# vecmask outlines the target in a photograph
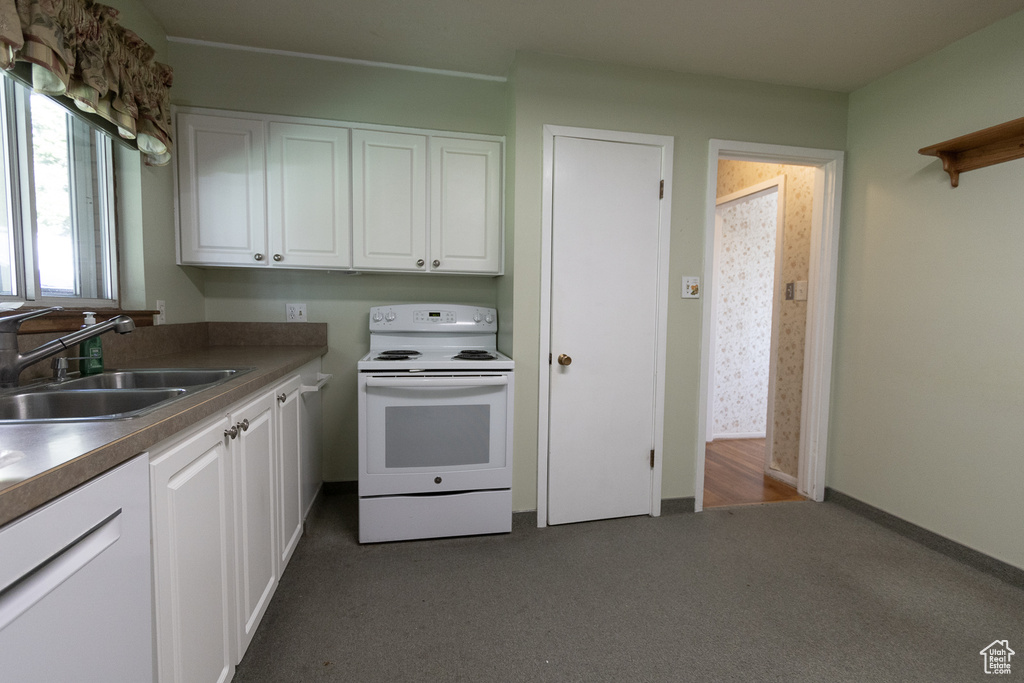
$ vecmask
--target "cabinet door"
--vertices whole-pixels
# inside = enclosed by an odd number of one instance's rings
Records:
[[[233,535],[231,458],[224,432],[229,425],[224,418],[193,434],[151,453],[150,480],[152,499],[155,618],[158,680],[162,682],[229,681],[234,672],[234,580],[235,572]]]
[[[299,371],[304,387],[299,398],[301,447],[300,456],[300,506],[304,520],[307,516],[323,482],[323,426],[321,382],[322,359],[317,359],[303,366]]]
[[[279,557],[282,571],[291,557],[302,533],[303,515],[300,498],[301,479],[300,468],[300,454],[302,453],[304,437],[300,429],[300,408],[301,404],[300,391],[302,382],[300,377],[294,376],[275,388],[275,405],[278,434],[278,455],[280,491],[280,506]]]
[[[427,181],[427,138],[423,135],[377,131],[353,130],[353,264],[355,268],[418,271],[426,271]]]
[[[177,116],[177,161],[179,208],[179,264],[196,264],[260,266],[266,264],[265,153],[264,129],[262,121],[245,119],[182,113]]]
[[[270,122],[268,132],[268,223],[271,245],[271,265],[290,268],[303,267],[346,269],[351,267],[351,230],[349,129],[323,126]]]
[[[49,503],[0,529],[0,680],[22,683],[51,683],[55,681],[151,681],[153,676],[148,458],[140,456]]]
[[[431,170],[430,175],[431,192],[430,257],[430,270],[434,272],[501,273],[502,265],[502,187],[501,144],[496,141],[474,140],[434,137],[430,141]]]
[[[277,508],[276,436],[273,417],[274,396],[268,392],[232,411],[229,420],[238,429],[237,436],[231,443],[235,490],[235,528],[237,572],[238,658],[243,656],[277,586],[279,565],[276,540]]]

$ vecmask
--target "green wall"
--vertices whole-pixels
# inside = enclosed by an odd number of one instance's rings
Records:
[[[503,135],[506,127],[505,83],[418,72],[171,42],[169,48],[176,79],[172,94],[174,104],[410,127]],[[326,481],[355,480],[357,475],[357,419],[356,362],[368,349],[368,307],[399,302],[447,302],[495,306],[498,278],[373,274],[351,275],[319,271],[234,269],[203,270],[206,320],[284,322],[285,303],[306,303],[309,322],[327,322],[329,350],[323,369],[335,377],[324,394],[324,477]]]
[[[937,161],[916,154],[919,147],[1018,117],[1024,109],[1024,14],[1018,14],[848,95],[648,70],[521,53],[506,83],[171,43],[145,35],[175,68],[174,102],[187,105],[506,135],[506,276],[499,278],[435,278],[393,275],[345,275],[322,272],[182,269],[174,265],[171,181],[168,169],[139,168],[141,218],[145,300],[167,299],[170,320],[283,320],[284,302],[307,302],[310,320],[329,322],[331,350],[324,365],[336,378],[325,398],[326,480],[355,479],[355,362],[366,349],[366,312],[370,305],[399,301],[453,301],[498,306],[502,320],[501,347],[517,360],[515,509],[536,507],[542,125],[554,124],[671,135],[675,137],[664,497],[694,495],[702,303],[672,296],[682,275],[703,274],[705,190],[709,138],[847,150],[829,461],[827,485],[1017,566],[1024,566],[1024,551],[1014,530],[1024,525],[1024,366],[1017,351],[1024,336],[1024,307],[1016,278],[1024,248],[1024,160],[971,172],[952,190]]]
[[[668,297],[665,440],[662,497],[694,496],[700,373],[701,307],[707,300],[682,300],[679,295],[683,275],[703,275],[705,196],[709,139],[715,138],[832,149],[845,148],[847,96],[843,94],[633,68],[542,55],[520,54],[513,69],[515,153],[513,320],[515,324],[512,353],[516,361],[515,477],[513,491],[515,509],[533,509],[536,505],[537,480],[539,333],[542,167],[542,134],[545,123],[674,136],[671,246]],[[595,264],[595,268],[614,268],[614,264]]]
[[[161,167],[145,166],[138,153],[117,145],[118,218],[120,231],[121,289],[123,307],[137,309],[155,309],[157,300],[165,301],[168,323],[195,322],[205,320],[205,308],[202,271],[176,266],[173,179],[171,164]],[[154,48],[157,61],[173,64],[163,28],[137,0],[114,0],[108,4],[120,11],[118,23],[133,31]]]
[[[1024,246],[1024,159],[965,173],[954,190],[937,159],[917,154],[919,148],[1021,117],[1024,112],[1024,13],[1019,13],[851,94],[850,102],[847,177],[840,251],[839,289],[828,485],[898,516],[1019,567],[1024,567],[1024,502],[1024,363],[1020,349],[1024,334],[1024,304],[1020,280]]]

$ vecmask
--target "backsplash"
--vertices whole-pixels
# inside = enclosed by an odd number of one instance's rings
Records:
[[[203,322],[141,327],[125,336],[110,332],[102,334],[105,367],[110,368],[129,367],[136,360],[186,351],[199,347],[272,345],[327,346],[327,323],[245,323]],[[23,353],[68,333],[47,333],[19,334],[19,351]],[[34,379],[50,377],[52,373],[49,358],[24,369],[19,380],[23,384]],[[56,356],[76,356],[79,350],[75,347]],[[73,360],[71,367],[76,370]]]

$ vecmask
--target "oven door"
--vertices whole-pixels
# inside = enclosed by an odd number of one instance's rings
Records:
[[[511,446],[513,379],[512,373],[473,374],[409,373],[359,373],[360,422],[359,427],[359,496],[437,493],[511,488]]]

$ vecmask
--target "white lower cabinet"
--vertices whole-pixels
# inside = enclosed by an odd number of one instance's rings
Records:
[[[275,388],[275,397],[277,416],[277,436],[279,440],[279,457],[280,504],[279,517],[280,521],[278,550],[280,566],[286,566],[297,545],[302,532],[304,513],[301,503],[301,456],[305,440],[300,432],[302,399],[301,395],[302,381],[300,377],[294,377]]]
[[[162,444],[151,451],[150,468],[153,532],[156,662],[158,680],[164,683],[225,682],[233,677],[235,662],[235,570],[232,468],[231,455],[225,431],[229,426],[228,418],[222,417],[167,445]]]
[[[230,413],[229,420],[232,424],[231,448],[235,487],[235,530],[237,570],[238,652],[240,657],[244,654],[267,607],[279,580],[279,562],[276,543],[277,475],[278,450],[275,423],[273,394],[268,392],[246,403]]]
[[[310,415],[303,391],[316,392],[320,363],[318,359],[276,385],[231,407],[225,416],[207,422],[154,447],[150,452],[156,642],[157,681],[191,683],[229,681],[248,647],[276,589],[282,572],[297,545],[308,508],[304,505],[311,475],[319,478],[319,455],[310,446],[321,444],[318,416]]]
[[[153,676],[151,608],[150,530],[146,456],[140,456],[0,528],[0,680],[23,683],[66,681],[151,681]]]

